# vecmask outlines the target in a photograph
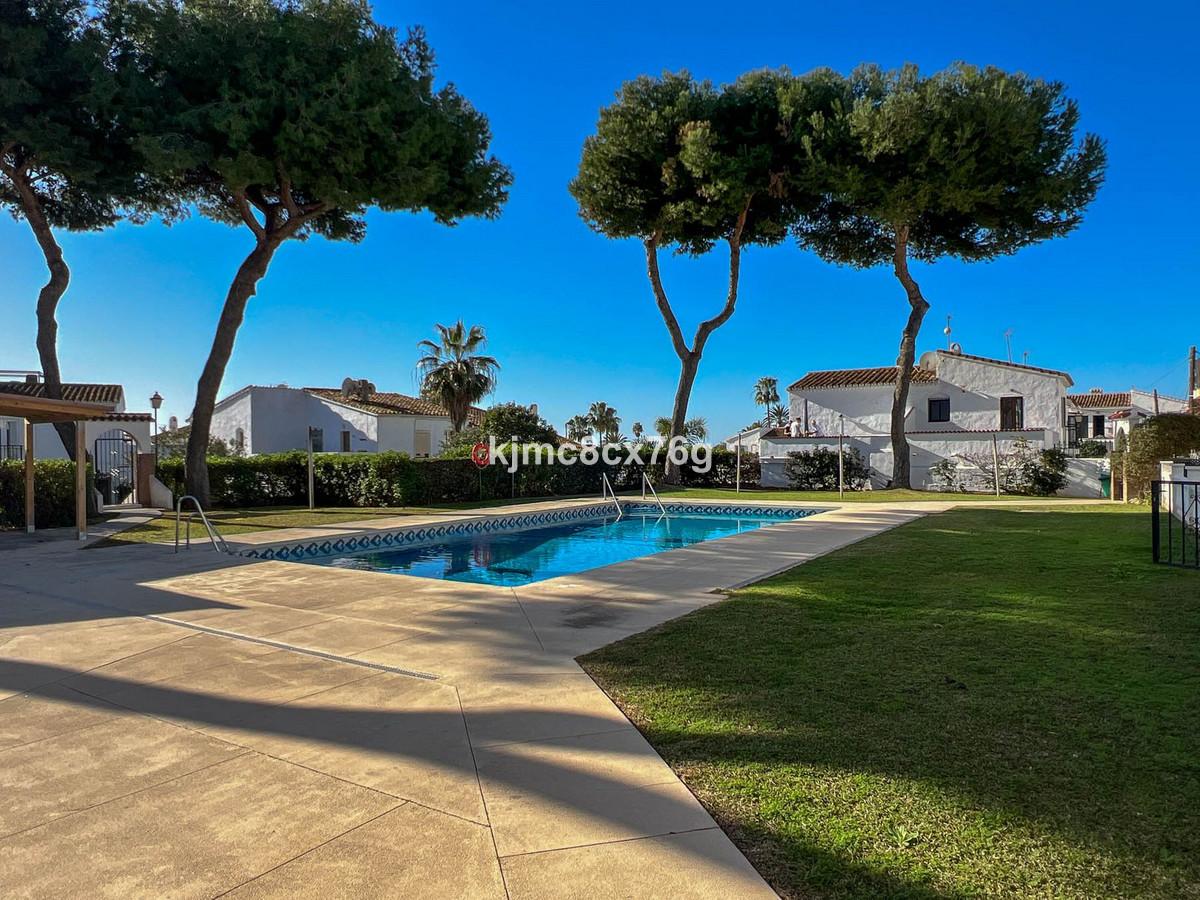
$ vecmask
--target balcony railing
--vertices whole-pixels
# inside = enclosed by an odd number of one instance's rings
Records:
[[[24,457],[24,444],[0,443],[0,460],[22,460]]]

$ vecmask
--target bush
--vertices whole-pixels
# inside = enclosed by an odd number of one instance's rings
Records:
[[[1105,444],[1101,441],[1090,439],[1086,439],[1079,442],[1077,450],[1078,456],[1082,458],[1102,458],[1108,456],[1108,450]]]
[[[1011,449],[997,453],[994,461],[991,450],[961,455],[963,459],[979,471],[978,481],[980,490],[993,490],[997,479],[996,463],[999,463],[999,480],[1000,490],[1005,493],[1022,495],[1051,496],[1063,488],[1067,482],[1066,472],[1067,460],[1065,452],[1059,448],[1037,450],[1024,438],[1015,440]]]
[[[1151,480],[1159,478],[1161,460],[1194,457],[1200,454],[1200,416],[1178,413],[1158,415],[1133,428],[1128,442],[1123,435],[1119,437],[1112,456],[1112,466],[1114,474],[1128,473],[1127,498],[1146,498],[1149,494]]]
[[[808,451],[795,451],[788,454],[784,466],[784,471],[791,487],[797,490],[838,490],[838,454],[830,449],[821,447]],[[857,448],[847,448],[843,453],[843,483],[845,488],[851,490],[862,490],[869,480],[869,470]]]
[[[1062,449],[1055,447],[1031,454],[1023,461],[1023,480],[1017,493],[1025,493],[1037,496],[1052,496],[1067,485],[1066,471],[1067,457]]]
[[[602,474],[607,474],[616,489],[637,490],[645,471],[656,485],[662,484],[663,462],[650,465],[648,452],[640,466],[627,457],[618,465],[565,465],[544,463],[519,466],[515,476],[496,463],[480,470],[469,458],[445,457],[413,459],[399,452],[345,454],[316,454],[314,458],[315,503],[320,506],[345,507],[417,506],[509,498],[515,496],[566,496],[600,494]],[[242,508],[260,506],[302,506],[307,504],[307,456],[303,451],[245,457],[209,457],[210,503],[215,508]],[[687,486],[734,487],[736,474],[736,455],[724,448],[713,448],[711,471],[702,474],[689,464],[681,470],[681,483]],[[185,493],[183,459],[167,459],[159,462],[158,477],[178,497]],[[742,453],[742,485],[749,486],[759,483],[758,456]]]
[[[35,464],[35,524],[37,528],[67,527],[75,524],[75,497],[74,492],[75,464],[68,460],[37,460]],[[25,526],[24,495],[24,473],[22,461],[2,461],[0,465],[0,528],[20,528]],[[92,471],[89,465],[87,475],[89,492],[93,486]]]

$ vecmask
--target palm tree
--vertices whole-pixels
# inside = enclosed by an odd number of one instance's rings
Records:
[[[607,437],[618,433],[621,420],[616,410],[603,401],[598,401],[591,404],[587,417],[589,424],[599,435],[599,441],[602,446]]]
[[[640,421],[635,421],[632,426],[631,430],[634,440],[640,443],[644,434],[644,427]]]
[[[568,438],[575,441],[579,441],[591,434],[591,424],[587,415],[577,415],[570,418],[566,424],[566,429]]]
[[[756,382],[754,388],[754,404],[763,406],[766,412],[765,420],[770,424],[772,404],[779,404],[778,382],[776,378],[768,376],[762,376]]]
[[[478,402],[495,389],[497,372],[500,367],[498,361],[492,356],[478,354],[486,345],[486,338],[483,328],[475,324],[467,328],[460,319],[454,326],[435,325],[439,338],[438,342],[427,340],[419,341],[418,348],[426,353],[417,361],[417,370],[421,378],[421,393],[424,398],[439,403],[448,410],[454,432],[462,431],[467,421],[471,405]]]
[[[685,421],[681,437],[688,442],[702,442],[708,437],[708,429],[706,420],[702,417],[695,417]],[[672,426],[671,419],[665,416],[660,416],[655,421],[655,429],[664,442],[669,440]]]
[[[768,425],[783,427],[787,426],[791,418],[789,408],[781,404],[775,404],[770,407],[766,421]]]

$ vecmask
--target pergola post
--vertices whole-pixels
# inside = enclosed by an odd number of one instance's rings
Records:
[[[75,477],[76,525],[78,540],[85,540],[87,536],[86,469],[86,422],[78,419],[75,424],[75,460],[76,464]]]
[[[31,533],[35,531],[34,481],[35,477],[34,424],[31,420],[25,420],[25,439],[24,474],[25,478],[24,491],[26,532]]]

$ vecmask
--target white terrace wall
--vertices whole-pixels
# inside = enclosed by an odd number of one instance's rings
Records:
[[[961,463],[966,456],[990,456],[992,449],[992,433],[948,432],[942,434],[909,434],[912,484],[919,489],[937,487],[928,471],[943,459],[953,459]],[[814,438],[777,438],[765,440],[762,444],[761,458],[762,484],[768,487],[790,487],[784,469],[785,459],[788,452],[811,450],[822,447],[837,453],[838,437]],[[870,468],[870,487],[874,489],[885,488],[892,478],[893,460],[889,437],[885,435],[847,437],[844,447],[858,451]],[[1055,435],[1048,430],[1016,432],[996,432],[997,446],[1001,453],[1010,452],[1018,441],[1025,439],[1035,450],[1055,446]]]

